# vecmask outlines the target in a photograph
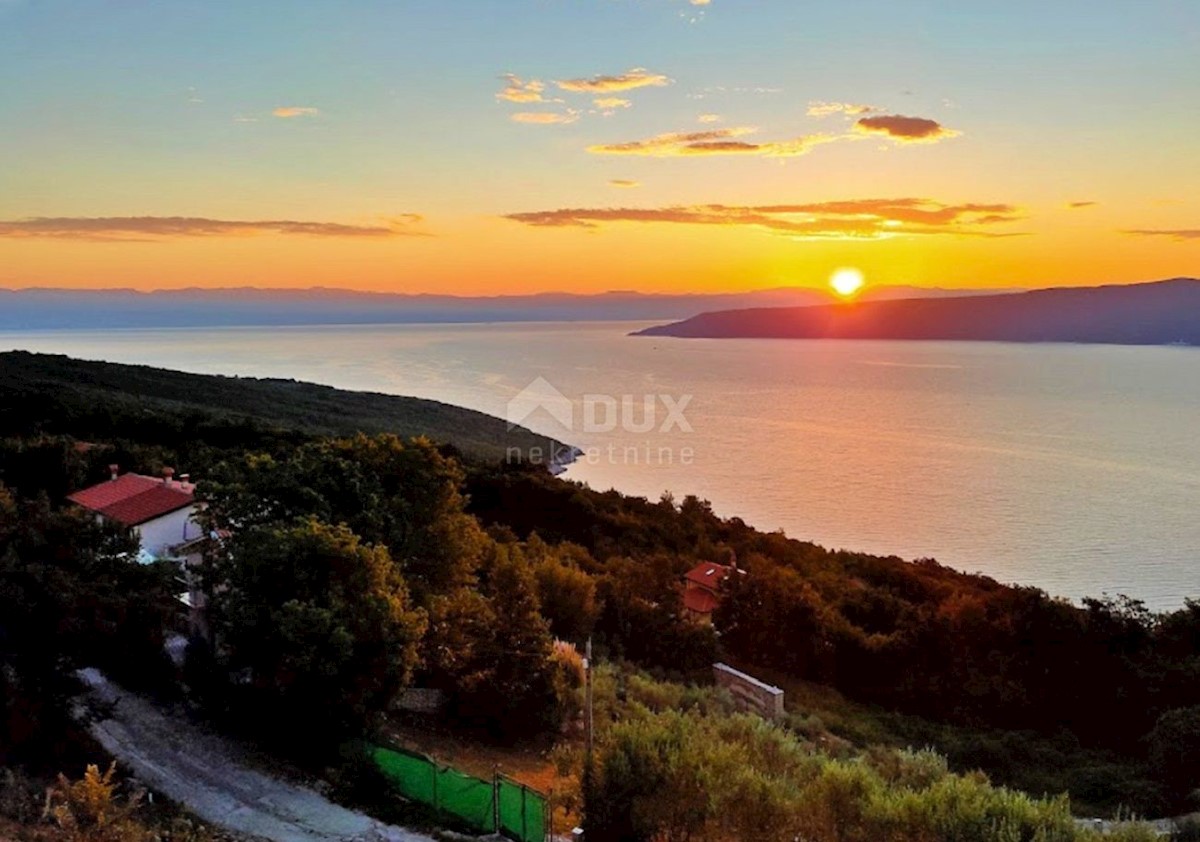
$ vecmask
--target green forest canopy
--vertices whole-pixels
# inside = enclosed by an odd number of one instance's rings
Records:
[[[266,426],[320,435],[390,432],[402,437],[425,436],[438,443],[448,444],[473,457],[491,460],[503,458],[508,447],[556,449],[564,445],[520,427],[509,429],[506,421],[483,413],[432,400],[375,393],[345,391],[326,386],[292,380],[200,375],[149,367],[79,360],[64,356],[15,351],[0,353],[0,433],[65,432],[81,438],[102,431],[121,415],[147,423],[163,413],[175,416],[217,418],[227,421],[250,420]]]

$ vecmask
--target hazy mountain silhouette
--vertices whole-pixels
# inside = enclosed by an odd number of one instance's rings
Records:
[[[94,290],[43,289],[0,290],[0,330],[344,324],[680,319],[715,309],[820,305],[833,300],[830,294],[817,288],[793,287],[724,294],[644,294],[626,290],[592,295],[549,293],[529,295],[459,297],[450,295],[373,293],[324,288],[269,290],[247,287],[220,289],[192,289],[146,292],[124,289]],[[870,292],[876,298],[981,294],[977,291],[884,287]]]
[[[1034,290],[1021,293],[963,298],[934,298],[845,302],[833,305],[744,309],[705,313],[689,319],[640,331],[640,335],[719,338],[878,339],[1200,345],[1200,279],[1181,278],[1140,284]]]

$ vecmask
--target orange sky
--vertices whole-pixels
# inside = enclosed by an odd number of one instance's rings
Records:
[[[350,5],[315,1],[303,9],[267,1],[250,8],[89,7],[67,16],[26,0],[0,0],[0,73],[23,82],[0,91],[0,286],[179,288],[189,286],[336,287],[477,294],[563,290],[712,291],[823,284],[837,267],[857,266],[871,284],[995,287],[1125,282],[1200,273],[1200,169],[1193,158],[1200,122],[1200,14],[1192,3],[1039,4],[903,11],[894,3],[866,2],[852,9],[676,0],[485,3]]]

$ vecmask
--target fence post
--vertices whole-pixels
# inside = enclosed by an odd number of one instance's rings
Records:
[[[493,813],[494,833],[501,833],[500,804],[500,778],[498,770],[498,765],[494,765],[493,774],[493,788],[492,792],[493,800]]]
[[[432,786],[433,804],[437,821],[441,823],[441,812],[439,795],[438,790],[438,783],[439,773],[436,761],[431,761],[430,766],[432,773]]]

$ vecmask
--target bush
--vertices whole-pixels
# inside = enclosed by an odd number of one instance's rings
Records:
[[[991,784],[981,772],[958,776],[948,772],[945,759],[930,751],[874,749],[862,758],[838,759],[812,752],[781,728],[749,715],[706,715],[669,709],[633,717],[612,726],[600,744],[599,765],[586,791],[586,826],[591,840],[760,839],[800,839],[822,842],[1088,842],[1098,838],[1092,831],[1076,826],[1066,796],[1038,798]],[[1109,838],[1137,842],[1154,838],[1151,830],[1140,824],[1121,825]]]

